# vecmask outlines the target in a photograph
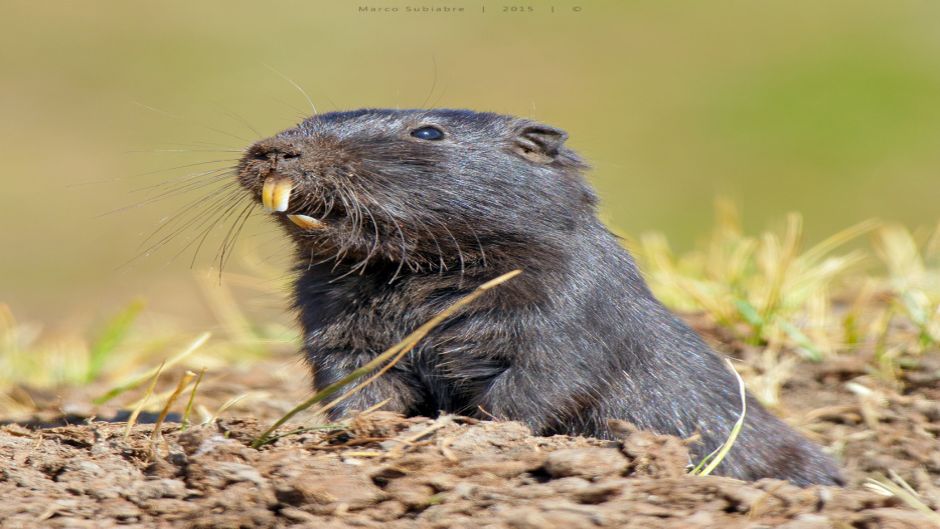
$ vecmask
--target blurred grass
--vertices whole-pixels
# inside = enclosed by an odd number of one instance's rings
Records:
[[[920,243],[910,231],[899,225],[890,225],[879,231],[874,242],[875,252],[887,269],[888,276],[886,281],[892,293],[892,309],[901,315],[916,327],[919,349],[940,344],[940,318],[936,317],[940,309],[940,224],[932,234],[928,232],[922,233]]]
[[[662,233],[646,233],[637,240],[627,238],[655,294],[669,306],[684,312],[700,312],[732,337],[758,349],[757,358],[751,358],[750,386],[758,398],[770,406],[778,405],[780,389],[790,376],[800,359],[817,362],[845,354],[857,354],[885,381],[899,387],[902,369],[916,366],[920,355],[929,350],[936,352],[940,346],[940,257],[938,253],[939,228],[914,232],[900,225],[870,220],[842,230],[807,249],[802,248],[802,216],[791,212],[782,232],[771,229],[753,236],[743,232],[736,208],[728,201],[718,201],[715,228],[697,248],[676,256]],[[850,250],[845,246],[868,234],[868,243]]]
[[[602,196],[604,218],[619,231],[642,234],[634,246],[654,289],[670,306],[700,312],[761,353],[746,379],[763,401],[774,404],[780,387],[799,362],[855,353],[870,356],[872,371],[889,382],[940,339],[940,229],[910,230],[908,226],[936,226],[940,131],[939,4],[906,2],[749,3],[633,2],[589,4],[578,15],[562,13],[574,1],[558,0],[558,14],[505,15],[491,2],[487,12],[448,16],[363,15],[347,2],[193,2],[67,4],[12,0],[0,25],[0,154],[5,172],[0,211],[0,393],[17,386],[48,388],[82,385],[115,388],[154,367],[204,331],[215,338],[186,359],[191,369],[255,361],[295,347],[282,299],[289,256],[286,241],[266,223],[253,223],[239,245],[239,255],[220,283],[211,261],[219,241],[211,237],[190,278],[190,253],[174,256],[195,233],[185,231],[169,246],[135,260],[143,240],[195,195],[174,196],[135,208],[155,195],[152,187],[194,172],[230,166],[247,143],[295,124],[308,110],[306,98],[272,68],[304,88],[321,111],[367,106],[412,107],[423,105],[465,107],[530,116],[568,129],[572,145],[594,164],[590,177]],[[697,242],[712,216],[712,196],[729,196],[710,236]],[[0,398],[0,407],[16,405],[14,398]],[[875,216],[899,223],[868,224]]]
[[[782,341],[794,344],[807,359],[819,361],[832,350],[833,345],[816,331],[825,325],[831,303],[830,286],[835,278],[846,273],[864,257],[860,250],[837,254],[836,250],[878,226],[876,222],[868,221],[840,231],[809,249],[803,250],[802,216],[789,214],[783,234],[767,231],[755,237],[743,234],[737,210],[728,201],[719,201],[716,226],[707,244],[676,259],[662,233],[650,233],[643,236],[637,250],[645,261],[653,289],[666,304],[684,310],[704,310],[721,326],[744,329],[741,338],[752,344],[767,345]],[[812,328],[800,324],[810,307],[818,307],[811,321],[818,327]],[[807,334],[814,334],[819,338],[814,341]]]
[[[710,197],[725,194],[743,207],[745,229],[752,232],[790,211],[803,212],[807,245],[841,229],[876,215],[913,226],[935,223],[940,126],[937,14],[940,6],[931,3],[829,2],[822,4],[782,2],[703,4],[676,1],[592,3],[579,14],[561,14],[573,1],[559,0],[557,14],[505,15],[491,2],[485,15],[472,10],[457,16],[362,15],[353,3],[279,1],[263,4],[235,1],[137,3],[49,4],[12,0],[0,25],[0,151],[6,175],[0,201],[0,247],[8,249],[0,264],[0,298],[27,320],[41,320],[56,327],[86,326],[117,312],[131,292],[144,297],[153,311],[202,325],[216,318],[184,280],[189,254],[173,260],[177,248],[167,248],[121,268],[161,219],[193,197],[181,196],[98,218],[103,213],[145,200],[144,188],[191,172],[182,165],[218,160],[206,169],[231,163],[238,153],[205,151],[242,147],[257,137],[291,126],[307,109],[305,98],[268,66],[298,82],[322,110],[367,106],[460,106],[526,115],[561,126],[571,133],[570,143],[595,165],[591,177],[602,195],[605,218],[629,233],[663,230],[678,251],[688,250],[711,215]],[[268,265],[284,270],[288,264],[283,244],[261,223],[252,236]],[[211,240],[196,267],[208,265],[218,241]],[[258,307],[247,297],[248,310],[277,315],[276,305]]]
[[[727,350],[743,344],[755,351],[744,374],[753,393],[767,405],[778,405],[780,389],[801,361],[818,361],[854,354],[868,364],[871,372],[900,389],[902,370],[916,366],[921,355],[940,346],[940,228],[913,231],[896,224],[868,221],[843,230],[807,249],[802,246],[800,216],[791,213],[782,232],[773,228],[752,236],[742,228],[736,210],[728,201],[719,202],[714,230],[697,248],[675,255],[663,234],[649,233],[628,240],[655,294],[669,306],[683,312],[699,312],[729,336],[721,346]],[[246,315],[229,290],[233,282],[264,288],[272,283],[270,277],[227,274],[212,288],[202,292],[216,317],[215,338],[207,343],[208,332],[184,349],[181,339],[189,343],[184,323],[147,324],[142,302],[136,300],[92,329],[72,328],[70,333],[44,333],[40,324],[17,321],[6,304],[0,307],[0,409],[16,407],[15,388],[96,387],[103,395],[98,405],[153,378],[155,367],[163,362],[194,370],[218,368],[234,364],[250,365],[283,353],[294,358],[299,337],[277,324],[259,325]],[[244,265],[258,274],[278,274],[277,268],[254,268],[258,262],[250,259]],[[858,238],[860,244],[850,251],[842,246]]]
[[[107,322],[105,328],[95,340],[90,344],[90,356],[85,377],[85,382],[90,382],[94,380],[100,375],[103,368],[110,355],[114,352],[127,335],[131,326],[145,306],[141,300],[135,300],[124,309]]]

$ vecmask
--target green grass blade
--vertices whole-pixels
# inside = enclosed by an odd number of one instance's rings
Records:
[[[817,363],[823,361],[823,354],[810,338],[794,325],[787,321],[782,321],[779,326],[799,348],[798,352],[803,356],[809,360]]]
[[[110,319],[101,333],[92,343],[90,347],[89,362],[85,377],[85,382],[91,382],[99,376],[107,360],[126,337],[132,325],[144,308],[145,304],[142,300],[135,300],[120,312]]]

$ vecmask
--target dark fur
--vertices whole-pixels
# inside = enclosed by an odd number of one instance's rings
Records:
[[[319,115],[252,147],[239,168],[242,185],[258,194],[264,177],[273,173],[292,177],[296,185],[289,211],[325,219],[329,228],[308,233],[281,219],[298,248],[298,273],[294,300],[305,334],[304,347],[318,388],[331,384],[396,342],[483,282],[516,268],[525,273],[488,293],[435,330],[396,367],[331,412],[336,417],[390,398],[386,408],[408,414],[434,415],[440,411],[523,421],[539,434],[565,433],[610,438],[607,419],[624,419],[646,429],[687,437],[699,432],[703,440],[692,447],[696,461],[724,442],[740,411],[737,381],[719,356],[653,297],[629,254],[596,217],[596,197],[581,175],[587,166],[564,144],[565,132],[523,119],[461,110],[364,110]],[[749,396],[745,428],[717,473],[750,480],[773,476],[801,484],[841,484],[838,468],[820,449],[774,417]],[[410,137],[410,130],[430,124],[445,130],[445,140],[429,141]]]

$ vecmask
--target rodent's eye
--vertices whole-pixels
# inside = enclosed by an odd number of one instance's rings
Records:
[[[433,126],[424,126],[411,131],[411,136],[419,139],[434,141],[444,139],[444,134],[442,130]]]

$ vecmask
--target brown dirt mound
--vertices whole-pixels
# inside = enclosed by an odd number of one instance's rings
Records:
[[[803,489],[772,479],[750,484],[722,477],[698,477],[687,475],[688,454],[682,440],[623,427],[620,442],[560,436],[535,437],[517,423],[483,422],[456,417],[406,419],[383,412],[370,413],[347,424],[285,437],[258,451],[247,446],[264,427],[309,393],[308,378],[293,356],[215,371],[200,388],[198,401],[213,410],[238,395],[256,394],[225,412],[231,418],[181,433],[178,424],[164,424],[160,441],[151,441],[152,425],[136,425],[126,439],[123,423],[92,422],[66,426],[91,416],[114,417],[122,404],[94,408],[87,403],[108,388],[90,387],[45,391],[17,388],[7,397],[29,405],[31,413],[0,418],[12,422],[0,428],[0,528],[264,528],[425,527],[448,528],[720,528],[858,529],[939,527],[934,516],[916,511],[896,498],[880,495],[862,486],[868,477],[895,474],[907,482],[928,508],[940,510],[940,353],[921,355],[917,366],[905,369],[900,380],[887,383],[872,373],[873,361],[859,354],[839,356],[820,364],[801,363],[784,386],[778,414],[831,451],[842,463],[850,485],[843,489],[814,487]],[[700,324],[696,326],[721,349],[745,359],[745,369],[759,352]],[[162,390],[172,389],[180,373],[168,373]],[[319,422],[316,414],[306,414],[307,425]]]
[[[407,419],[377,411],[340,428],[309,432],[283,438],[259,451],[247,445],[262,429],[256,421],[228,420],[180,433],[178,425],[164,425],[160,441],[151,440],[152,425],[137,425],[125,440],[123,425],[99,423],[34,431],[12,424],[0,429],[0,526],[5,528],[158,527],[228,528],[454,527],[533,528],[629,527],[643,528],[754,527],[821,528],[930,528],[930,518],[902,505],[898,500],[859,489],[799,488],[777,480],[746,483],[727,478],[687,476],[688,455],[681,439],[625,429],[622,442],[560,436],[534,438],[522,424],[478,421],[456,417]]]

